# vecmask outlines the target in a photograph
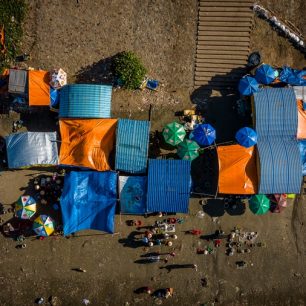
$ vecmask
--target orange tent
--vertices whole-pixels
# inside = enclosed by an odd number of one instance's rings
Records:
[[[218,189],[219,193],[228,194],[253,194],[257,193],[258,185],[257,171],[256,164],[255,151],[254,147],[246,148],[237,144],[238,145],[220,146],[217,149],[219,165],[219,172]]]
[[[62,119],[60,122],[60,132],[62,141],[60,151],[60,164],[62,164],[89,168],[101,171],[106,171],[111,169],[108,162],[109,156],[114,147],[117,119]]]
[[[298,126],[297,135],[297,139],[306,139],[306,111],[303,110],[303,101],[301,100],[297,100],[298,116]]]
[[[40,70],[32,70],[34,71],[29,71],[28,77],[29,87],[29,105],[32,106],[49,106],[50,104],[50,93],[49,76],[49,72]]]

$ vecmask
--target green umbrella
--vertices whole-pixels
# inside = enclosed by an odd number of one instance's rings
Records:
[[[187,139],[186,139],[178,145],[177,153],[180,158],[186,160],[193,160],[199,156],[199,150],[200,148],[198,144],[194,141]]]
[[[270,207],[270,201],[266,196],[262,194],[258,194],[251,197],[249,201],[249,207],[252,212],[257,215],[261,215],[266,213],[269,211]]]
[[[172,122],[172,123],[167,124],[164,128],[162,133],[164,138],[167,143],[172,145],[175,146],[182,142],[183,141],[186,134],[183,125],[180,124],[176,122]]]

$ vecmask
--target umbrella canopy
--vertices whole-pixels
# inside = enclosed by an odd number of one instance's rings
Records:
[[[252,212],[257,215],[261,215],[266,213],[269,211],[270,207],[270,201],[266,196],[262,194],[258,194],[251,197],[249,201],[249,207]]]
[[[164,138],[167,143],[172,145],[175,146],[182,142],[183,141],[186,134],[186,132],[184,129],[183,125],[180,124],[176,122],[173,122],[166,125],[162,133]]]
[[[237,141],[240,145],[245,147],[248,148],[254,146],[257,142],[257,133],[252,129],[248,127],[244,127],[237,131],[235,137]]]
[[[25,196],[21,196],[15,204],[15,212],[17,217],[21,219],[29,219],[35,214],[36,210],[36,202],[34,198],[30,196],[26,195]]]
[[[268,84],[272,83],[275,79],[278,73],[277,70],[273,69],[270,65],[264,64],[262,65],[256,69],[255,76],[256,80],[260,83],[264,84]]]
[[[239,82],[239,83],[238,87],[239,91],[242,95],[249,96],[258,91],[259,91],[259,85],[255,78],[254,78],[250,76],[244,76]]]
[[[209,124],[200,124],[195,127],[195,128],[190,134],[189,138],[192,140],[196,141],[199,145],[210,145],[215,141],[216,137],[216,130]]]
[[[185,140],[178,145],[177,153],[180,158],[186,160],[193,160],[199,156],[199,152],[198,151],[200,148],[198,144],[194,141],[186,139],[183,139]]]
[[[54,231],[54,222],[52,218],[46,215],[41,215],[35,219],[33,225],[33,229],[37,235],[42,236],[50,236]]]

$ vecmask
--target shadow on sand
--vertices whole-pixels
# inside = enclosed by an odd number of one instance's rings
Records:
[[[101,83],[110,85],[114,83],[115,79],[113,69],[113,62],[116,55],[109,57],[82,68],[77,72],[76,77],[75,83],[92,84],[101,84]]]

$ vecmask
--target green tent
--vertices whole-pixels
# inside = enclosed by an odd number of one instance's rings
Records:
[[[178,145],[177,153],[180,158],[186,160],[193,160],[199,156],[199,150],[200,148],[198,144],[194,141],[187,139],[186,139]]]
[[[176,122],[172,122],[172,123],[167,124],[164,128],[162,133],[164,138],[167,143],[172,145],[175,146],[182,142],[183,141],[186,134],[183,125],[180,124]]]
[[[270,201],[266,196],[262,194],[258,194],[251,197],[249,201],[249,207],[252,212],[257,215],[261,215],[266,213],[269,211],[270,207]]]

